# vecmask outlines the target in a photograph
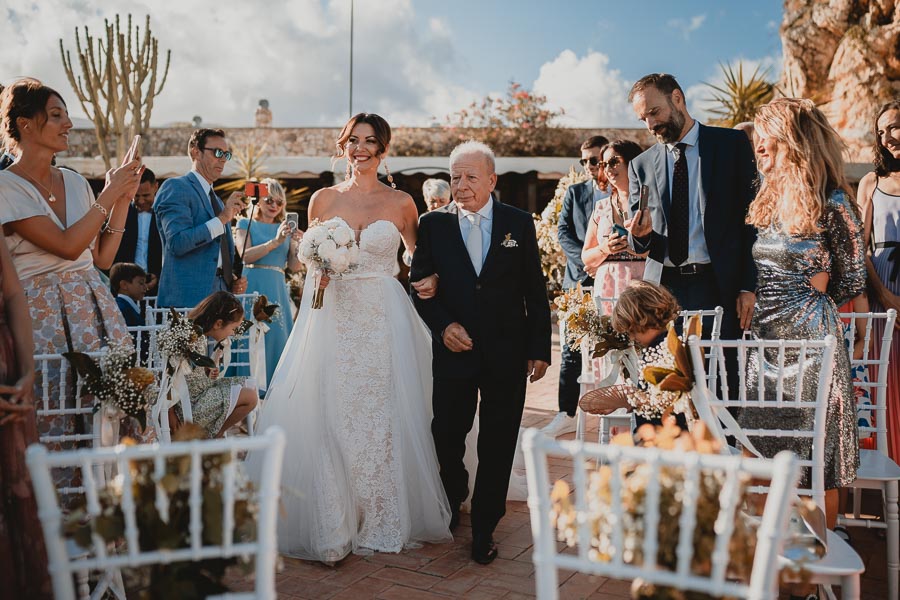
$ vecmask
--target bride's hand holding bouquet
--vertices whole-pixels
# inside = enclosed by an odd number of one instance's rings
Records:
[[[355,265],[358,258],[359,249],[352,229],[344,222],[337,220],[322,222],[314,219],[301,241],[298,251],[301,260],[315,267],[316,289],[312,304],[313,309],[322,309],[325,289],[332,276],[339,276],[347,272]]]

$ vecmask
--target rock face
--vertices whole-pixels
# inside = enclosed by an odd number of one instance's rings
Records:
[[[900,0],[785,0],[781,34],[784,56],[784,68],[779,88],[783,95],[812,98],[821,107],[850,148],[850,162],[871,162],[874,138],[873,123],[876,112],[882,104],[900,95]]]

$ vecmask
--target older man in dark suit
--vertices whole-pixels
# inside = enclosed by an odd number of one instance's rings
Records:
[[[670,289],[684,309],[711,309],[720,304],[724,310],[722,339],[736,339],[749,324],[755,302],[756,271],[751,252],[756,236],[755,229],[745,223],[748,206],[754,197],[757,172],[751,146],[744,132],[702,125],[688,114],[683,91],[673,76],[665,74],[650,74],[637,81],[628,96],[634,111],[660,142],[629,162],[629,173],[632,219],[627,223],[633,248],[638,252],[649,252],[644,279],[662,284]],[[647,208],[639,211],[640,187],[647,185],[649,194]]]
[[[436,273],[441,278],[435,298],[425,299],[413,294],[414,304],[433,334],[433,434],[443,482],[452,510],[451,529],[458,523],[460,505],[468,496],[468,476],[463,461],[466,437],[479,410],[478,464],[472,501],[472,558],[485,565],[498,556],[492,533],[505,512],[507,491],[525,399],[526,377],[535,382],[544,375],[550,361],[550,313],[532,218],[528,213],[496,201],[491,194],[497,181],[492,150],[483,144],[469,141],[458,146],[450,155],[451,187],[454,203],[421,216],[411,271],[411,282]]]
[[[607,182],[602,163],[602,149],[609,143],[606,137],[598,135],[589,138],[581,146],[581,164],[589,180],[569,187],[564,198],[558,224],[558,240],[567,260],[563,286],[565,290],[575,288],[579,283],[583,286],[593,286],[593,280],[585,271],[581,255],[589,222],[597,201],[608,196]],[[579,378],[581,374],[582,357],[578,348],[570,348],[565,339],[561,339],[561,358],[558,393],[559,412],[542,431],[549,436],[555,437],[575,430],[575,416],[580,393]]]

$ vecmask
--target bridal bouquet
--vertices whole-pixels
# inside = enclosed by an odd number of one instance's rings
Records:
[[[95,416],[95,427],[99,427],[101,445],[110,446],[118,443],[118,432],[120,420],[126,416],[131,416],[138,420],[142,428],[146,427],[147,408],[155,391],[156,378],[152,371],[145,368],[136,366],[136,353],[130,341],[112,344],[106,347],[104,354],[97,359],[80,352],[67,352],[62,355],[70,362],[77,373],[85,382],[84,391],[94,396],[95,402],[93,408]]]
[[[316,267],[316,289],[311,308],[318,309],[322,308],[325,290],[319,286],[322,276],[326,274],[330,276],[340,275],[349,271],[357,262],[359,249],[352,229],[344,221],[333,220],[322,222],[314,220],[304,235],[298,250],[299,256],[303,261]]]

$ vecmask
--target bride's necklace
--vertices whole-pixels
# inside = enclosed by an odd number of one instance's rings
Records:
[[[49,202],[54,204],[57,200],[54,194],[53,195],[52,187],[54,179],[52,169],[50,175],[50,188],[44,185],[39,181],[35,178],[26,172],[19,165],[19,168],[25,176],[27,180],[37,185],[44,190],[49,194],[48,201]]]

